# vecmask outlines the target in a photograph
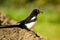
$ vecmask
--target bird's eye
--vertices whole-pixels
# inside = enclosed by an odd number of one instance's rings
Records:
[[[38,10],[37,11],[38,13]]]
[[[36,11],[39,13],[39,10]]]

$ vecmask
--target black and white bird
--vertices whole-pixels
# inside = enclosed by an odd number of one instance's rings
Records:
[[[23,20],[18,23],[18,25],[12,25],[1,27],[0,25],[0,28],[10,28],[17,27],[28,30],[33,27],[33,25],[36,23],[37,19],[37,15],[41,12],[37,9],[34,9],[30,15],[30,16]]]
[[[35,9],[32,12],[29,17],[26,18],[26,19],[20,22],[21,27],[27,29],[27,30],[33,27],[34,24],[36,23],[37,20],[37,16],[40,12],[38,9]],[[23,25],[25,25],[23,26]],[[26,26],[24,27],[24,26]]]

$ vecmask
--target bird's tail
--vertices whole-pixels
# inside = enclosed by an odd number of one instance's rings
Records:
[[[0,26],[0,28],[10,28],[19,27],[19,25],[8,25],[4,26]]]

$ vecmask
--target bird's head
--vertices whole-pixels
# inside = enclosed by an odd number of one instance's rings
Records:
[[[41,13],[43,12],[37,9],[34,9],[31,14],[34,14],[32,15],[36,16],[40,13]]]

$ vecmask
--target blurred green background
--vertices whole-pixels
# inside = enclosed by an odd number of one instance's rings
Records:
[[[38,9],[44,12],[43,13],[42,15],[42,13],[38,15],[38,19],[36,24],[34,28],[33,29],[34,31],[40,35],[44,36],[44,37],[48,39],[46,40],[60,40],[60,0],[0,0],[0,12],[5,13],[10,19],[14,19],[15,20],[20,21],[28,17],[32,11],[32,10],[37,8]]]

